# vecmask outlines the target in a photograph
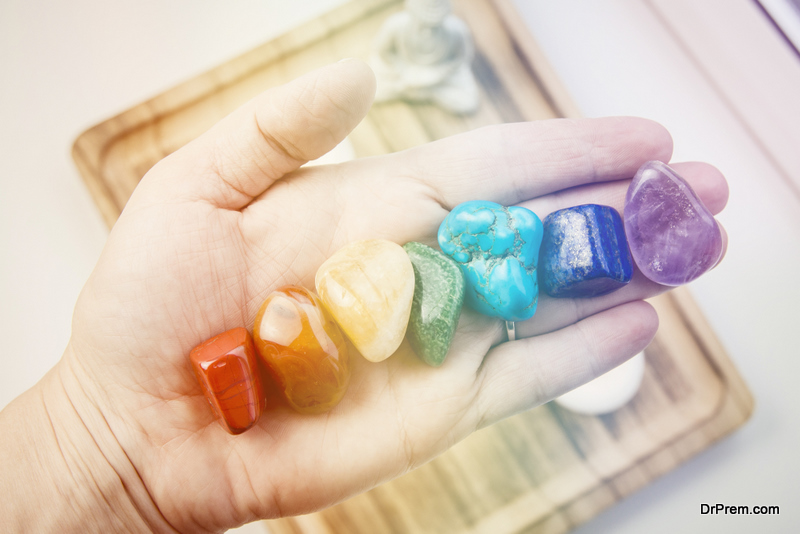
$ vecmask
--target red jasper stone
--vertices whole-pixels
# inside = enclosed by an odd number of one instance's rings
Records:
[[[225,430],[234,435],[242,433],[254,425],[260,416],[263,408],[264,398],[258,373],[256,357],[252,338],[245,328],[239,327],[225,332],[199,345],[192,350],[190,356],[193,369],[206,397],[219,421]]]
[[[255,319],[253,333],[257,351],[288,402],[294,409],[302,413],[319,413],[330,410],[341,400],[349,384],[350,370],[346,342],[339,328],[316,295],[300,286],[286,286],[275,291],[266,298]]]

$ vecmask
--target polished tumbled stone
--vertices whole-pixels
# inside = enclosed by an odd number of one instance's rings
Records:
[[[350,243],[338,251],[319,267],[315,279],[317,293],[340,327],[363,357],[372,362],[379,362],[389,357],[397,350],[405,336],[410,314],[414,291],[414,272],[409,257],[400,245],[383,239],[375,239]]]
[[[439,229],[438,240],[443,252],[459,263],[465,275],[467,288],[465,300],[469,306],[483,314],[502,318],[508,321],[519,321],[528,319],[534,315],[538,301],[537,261],[543,233],[542,223],[536,214],[523,207],[505,207],[491,201],[469,201],[456,206],[444,220]]]
[[[614,208],[595,204],[587,204],[559,210],[544,218],[544,237],[540,254],[539,279],[543,289],[549,296],[571,298],[592,297],[606,294],[622,288],[631,281],[633,273],[632,259],[625,235],[622,218]]]
[[[632,255],[637,266],[646,277],[662,285],[676,286],[692,281],[714,266],[720,259],[723,251],[721,230],[710,211],[706,208],[686,181],[664,163],[652,161],[645,164],[638,170],[627,191],[624,213],[624,225]]]
[[[465,279],[460,267],[452,260],[436,250],[418,242],[410,242],[403,246],[411,261],[414,270],[415,288],[410,318],[407,333],[407,337],[416,354],[426,363],[432,366],[439,366],[444,362],[453,339],[460,315],[465,291]]]
[[[256,316],[253,327],[253,337],[257,352],[275,386],[279,389],[290,406],[300,413],[322,413],[328,411],[338,404],[346,392],[351,375],[348,351],[344,336],[330,314],[315,295],[301,286],[290,285],[279,288],[268,295]]]

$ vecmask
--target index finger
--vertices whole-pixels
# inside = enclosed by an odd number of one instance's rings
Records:
[[[560,119],[492,126],[424,145],[401,153],[407,163],[406,170],[431,187],[439,202],[448,209],[468,200],[490,200],[505,205],[511,205],[559,190],[585,184],[631,178],[642,164],[651,160],[669,161],[672,153],[672,139],[666,129],[654,121],[632,117],[609,117],[593,119]]]

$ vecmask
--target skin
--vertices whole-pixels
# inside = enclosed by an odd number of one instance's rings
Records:
[[[353,351],[351,386],[340,405],[328,414],[296,415],[273,394],[257,426],[239,436],[228,435],[213,418],[188,363],[191,348],[222,331],[251,324],[264,297],[282,285],[299,283],[311,289],[317,267],[342,245],[358,239],[383,238],[402,244],[412,240],[434,245],[437,228],[450,209],[465,200],[482,199],[530,208],[542,217],[557,209],[587,202],[606,203],[621,211],[627,183],[641,164],[654,159],[669,161],[673,142],[659,124],[635,118],[560,120],[489,127],[395,154],[330,166],[298,168],[334,147],[365,116],[374,94],[374,78],[363,62],[346,61],[315,71],[291,83],[265,92],[196,140],[156,165],[143,179],[114,228],[75,309],[71,339],[61,361],[43,380],[0,413],[0,510],[11,531],[99,531],[216,532],[260,518],[300,514],[328,506],[424,464],[477,429],[547,401],[607,371],[643,349],[657,331],[657,316],[642,299],[665,290],[637,273],[629,287],[608,296],[579,301],[542,298],[536,317],[517,326],[518,341],[505,344],[502,322],[464,310],[450,355],[442,368],[431,368],[420,362],[405,343],[389,360],[370,364]],[[728,196],[723,176],[709,164],[675,164],[713,213],[722,209]]]

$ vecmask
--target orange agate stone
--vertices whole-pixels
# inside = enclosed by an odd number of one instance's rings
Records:
[[[314,294],[300,286],[286,286],[271,293],[263,303],[255,319],[253,331],[256,348],[267,368],[288,402],[294,409],[302,413],[320,413],[330,410],[341,400],[347,388],[350,377],[349,361],[344,337],[329,313]]]
[[[246,329],[240,327],[225,332],[197,346],[191,351],[190,358],[193,369],[206,397],[223,428],[231,434],[240,434],[254,425],[260,416],[263,408],[264,398],[258,373],[256,356],[251,336]]]

